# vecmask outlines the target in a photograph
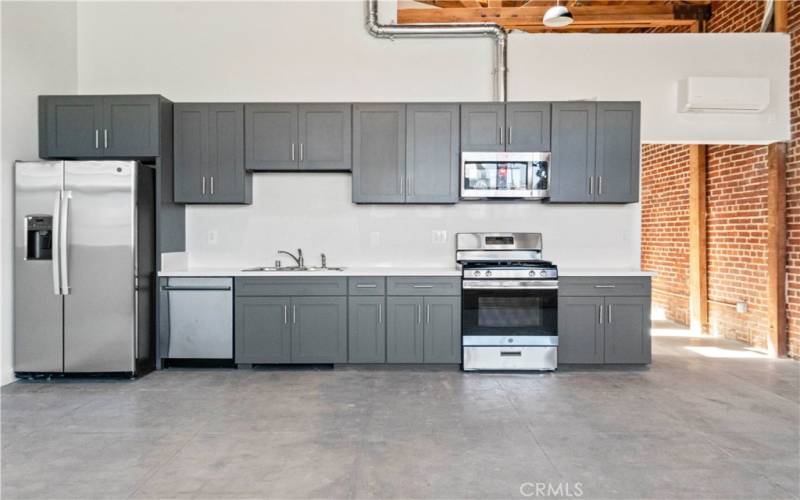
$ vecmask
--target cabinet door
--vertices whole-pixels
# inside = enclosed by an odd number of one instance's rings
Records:
[[[582,102],[571,102],[567,103],[552,103],[552,146],[550,202],[589,202],[594,200],[595,186],[595,145],[596,123],[596,103]]]
[[[458,202],[459,152],[459,106],[443,104],[415,104],[407,106],[406,173],[406,184],[407,188],[406,203],[454,203]]]
[[[208,154],[207,165],[208,183],[207,190],[210,200],[215,203],[250,203],[252,190],[250,174],[246,173],[244,163],[244,107],[240,104],[209,104],[208,109],[208,141],[207,150]]]
[[[605,297],[606,308],[605,315],[606,319],[605,336],[605,363],[649,363],[651,359],[650,314],[650,297]]]
[[[208,202],[207,170],[208,148],[208,106],[204,104],[174,104],[174,201],[178,203],[199,203]]]
[[[424,359],[424,351],[423,340],[424,336],[423,315],[423,297],[387,297],[387,344],[386,355],[388,363],[422,363]]]
[[[381,296],[362,296],[349,298],[348,315],[349,326],[348,331],[348,362],[353,363],[386,363],[386,355],[385,297]]]
[[[353,110],[353,156],[352,201],[356,203],[401,203],[405,201],[404,179],[405,175],[406,127],[405,104],[355,104]]]
[[[597,125],[596,166],[597,181],[596,202],[627,203],[637,202],[639,198],[640,147],[640,102],[599,102],[597,106]]]
[[[487,103],[483,104],[461,104],[461,151],[505,151],[505,104],[499,103]]]
[[[292,363],[343,363],[347,361],[347,301],[346,297],[312,296],[314,297],[292,297],[292,303],[291,320],[292,324]]]
[[[44,158],[85,158],[102,156],[104,154],[102,146],[102,98],[82,96],[47,96],[40,98],[40,155]]]
[[[327,170],[348,171],[352,169],[352,109],[350,104],[300,104],[299,109],[299,169],[304,170]]]
[[[571,363],[580,364],[602,364],[604,360],[604,346],[603,313],[604,301],[602,297],[558,297],[558,336],[559,340],[558,355],[558,362],[567,364]]]
[[[111,157],[155,157],[160,155],[159,148],[159,98],[155,96],[108,96],[103,98],[103,128],[101,140],[104,147],[104,155]]]
[[[290,301],[288,297],[241,297],[236,299],[235,326],[235,362],[240,363],[287,363],[291,361],[290,325],[289,321]]]
[[[461,328],[460,323],[461,297],[424,297],[425,310],[424,327],[424,363],[461,363]]]
[[[509,103],[506,108],[507,138],[506,151],[532,152],[545,152],[550,151],[551,103]]]
[[[298,157],[298,106],[293,104],[247,104],[245,108],[245,165],[248,170],[266,171],[273,170],[295,170],[299,168]]]

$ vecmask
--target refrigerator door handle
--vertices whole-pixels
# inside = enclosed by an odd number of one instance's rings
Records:
[[[56,194],[53,211],[52,244],[52,269],[53,289],[54,295],[61,295],[60,270],[60,224],[61,202],[61,190]]]
[[[70,293],[68,269],[68,265],[67,238],[69,226],[69,201],[72,196],[72,192],[68,190],[63,192],[62,204],[60,212],[60,218],[59,227],[60,231],[59,238],[59,262],[61,281],[61,287],[62,295],[67,295]]]

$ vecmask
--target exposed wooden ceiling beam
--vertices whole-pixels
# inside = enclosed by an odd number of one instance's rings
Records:
[[[594,27],[646,27],[691,25],[696,21],[689,19],[675,19],[673,7],[667,4],[646,4],[634,2],[629,4],[613,5],[576,5],[570,8],[576,22],[569,26],[572,31]],[[398,24],[476,22],[494,22],[509,28],[520,28],[542,26],[542,17],[549,6],[536,5],[525,7],[487,8],[406,9],[398,9]]]

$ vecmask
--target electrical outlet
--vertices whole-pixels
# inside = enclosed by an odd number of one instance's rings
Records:
[[[437,244],[441,244],[446,243],[447,239],[447,230],[432,230],[432,243]]]
[[[376,248],[380,246],[381,237],[381,233],[377,231],[372,231],[374,232],[370,232],[369,239],[370,247],[372,248]]]
[[[218,231],[216,230],[209,230],[207,234],[207,240],[209,244],[213,245],[217,244],[218,240]]]

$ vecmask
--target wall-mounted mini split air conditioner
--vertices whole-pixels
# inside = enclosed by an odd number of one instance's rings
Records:
[[[706,77],[689,77],[679,82],[678,89],[678,112],[711,113],[757,113],[762,112],[769,106],[769,78]]]

